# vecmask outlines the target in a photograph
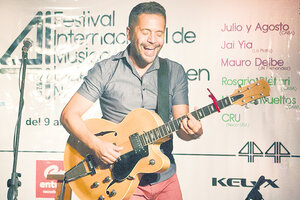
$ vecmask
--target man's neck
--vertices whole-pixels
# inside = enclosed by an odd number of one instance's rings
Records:
[[[144,75],[151,66],[154,63],[144,63],[139,60],[139,59],[134,57],[129,54],[129,58],[131,61],[133,65],[137,71],[141,78]]]

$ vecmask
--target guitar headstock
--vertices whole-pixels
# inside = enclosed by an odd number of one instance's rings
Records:
[[[270,87],[267,81],[263,79],[261,79],[253,83],[248,85],[234,90],[233,94],[231,95],[230,96],[232,100],[232,104],[243,105],[260,98],[265,97],[270,95]]]

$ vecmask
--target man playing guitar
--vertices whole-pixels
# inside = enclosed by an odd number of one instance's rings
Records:
[[[115,123],[120,123],[126,116],[131,111],[137,108],[144,108],[148,110],[157,111],[158,82],[157,84],[158,71],[160,64],[158,55],[164,43],[166,23],[166,16],[165,9],[159,4],[155,2],[139,3],[132,10],[129,17],[129,23],[127,29],[127,37],[130,43],[125,50],[105,60],[99,62],[90,70],[85,78],[83,83],[64,108],[61,115],[61,121],[66,130],[70,133],[74,135],[91,149],[103,163],[110,165],[114,163],[121,155],[123,147],[101,139],[93,134],[88,128],[82,119],[82,115],[99,99],[103,116],[102,118]],[[183,67],[179,64],[166,58],[169,71],[169,91],[170,113],[174,120],[184,115],[188,115],[181,123],[180,128],[177,132],[178,137],[186,141],[197,139],[203,134],[202,123],[189,114],[188,97],[188,84]],[[164,200],[168,199],[177,200],[181,200],[182,198],[180,187],[176,174],[176,167],[174,159],[172,155],[172,139],[165,145],[161,145],[162,150],[171,162],[170,167],[164,172],[157,174],[145,175],[141,180],[139,185],[130,199],[135,200],[149,199]]]

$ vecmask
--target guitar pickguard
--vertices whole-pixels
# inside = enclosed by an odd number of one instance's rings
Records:
[[[143,151],[131,151],[120,156],[115,162],[112,169],[113,178],[118,181],[122,181],[129,176],[129,175],[133,169],[139,161],[141,159],[148,156],[149,154],[148,146],[144,146],[143,149]]]

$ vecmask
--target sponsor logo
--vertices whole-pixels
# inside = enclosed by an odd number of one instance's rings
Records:
[[[37,160],[36,163],[36,198],[54,198],[55,196],[57,185],[57,181],[55,180],[49,180],[47,179],[47,175],[52,172],[59,172],[63,171],[63,161],[45,160]]]
[[[265,153],[255,142],[251,141],[249,141],[239,150],[238,155],[238,156],[243,157],[247,157],[248,159],[248,163],[254,163],[256,157],[264,157],[273,158],[274,163],[281,163],[281,159],[284,158],[290,158],[291,156],[291,154],[287,148],[280,142],[275,142],[265,150]]]
[[[219,187],[254,187],[257,182],[258,181],[249,180],[246,178],[227,178],[223,177],[221,178],[213,177],[212,180],[212,186]],[[265,179],[265,181],[263,185],[262,185],[264,188],[269,187],[275,188],[279,188],[278,184],[276,183],[278,179],[273,180],[269,179]]]

